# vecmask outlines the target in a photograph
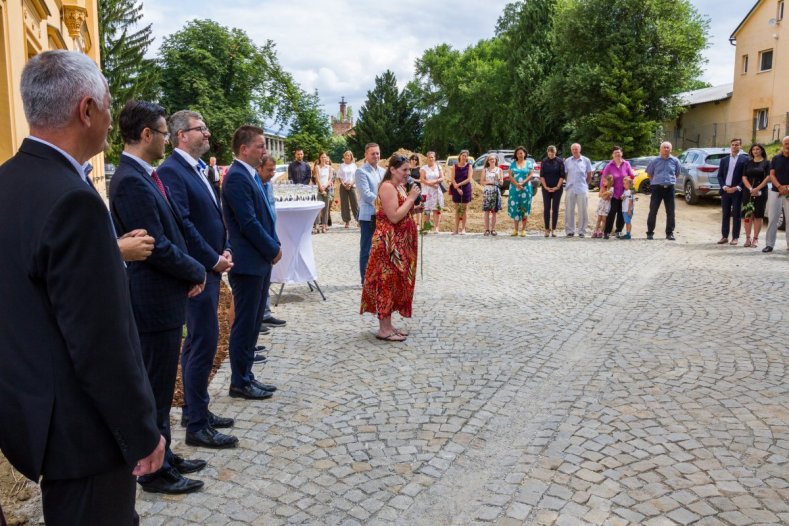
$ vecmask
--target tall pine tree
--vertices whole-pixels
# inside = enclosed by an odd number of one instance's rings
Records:
[[[117,119],[121,109],[131,99],[155,99],[158,70],[153,60],[144,57],[153,39],[151,24],[138,28],[139,24],[142,19],[142,2],[135,0],[99,0],[99,24],[100,50],[102,69],[107,80],[112,98],[113,129],[108,137],[109,147],[107,157],[110,162],[116,162],[123,146],[121,141]]]

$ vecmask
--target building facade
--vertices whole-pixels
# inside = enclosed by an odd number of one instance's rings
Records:
[[[28,60],[43,51],[61,49],[84,52],[98,64],[100,60],[98,29],[98,8],[96,0],[0,0],[0,164],[15,154],[22,141],[28,135],[29,130],[25,119],[19,85],[23,68]],[[99,155],[91,161],[94,167],[91,177],[99,191],[105,190],[103,156]]]
[[[285,143],[285,137],[271,129],[264,127],[266,147],[269,155],[273,156],[277,161],[279,163],[284,162],[286,156]]]
[[[676,121],[665,124],[666,138],[682,149],[697,146],[728,146],[730,138],[740,138],[747,143],[754,142],[769,143],[777,141],[789,133],[789,92],[786,88],[789,82],[789,32],[783,29],[787,22],[784,17],[784,0],[758,0],[730,36],[730,42],[736,46],[736,58],[732,84],[682,94],[685,111]]]

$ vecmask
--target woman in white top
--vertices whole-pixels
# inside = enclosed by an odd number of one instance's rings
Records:
[[[318,187],[318,198],[325,203],[325,207],[321,211],[316,219],[315,225],[318,229],[313,232],[324,233],[327,231],[331,206],[333,202],[335,173],[331,165],[331,162],[326,152],[321,152],[313,168],[313,181]]]
[[[502,209],[500,188],[503,183],[503,176],[502,171],[498,165],[498,160],[496,154],[490,154],[486,159],[483,171],[480,175],[480,183],[483,187],[483,205],[485,229],[484,235],[487,236],[497,236],[496,223],[497,212]]]
[[[352,152],[349,150],[343,153],[343,163],[340,164],[337,174],[340,184],[339,190],[342,220],[344,221],[345,228],[349,228],[350,219],[352,213],[354,221],[358,221],[358,204],[355,189],[355,173],[357,169]]]
[[[426,155],[428,163],[420,168],[420,183],[422,187],[422,192],[425,197],[424,210],[425,220],[430,220],[431,210],[433,215],[434,232],[439,232],[441,210],[444,205],[444,188],[441,186],[444,179],[441,168],[436,162],[436,157],[435,152],[429,151]]]

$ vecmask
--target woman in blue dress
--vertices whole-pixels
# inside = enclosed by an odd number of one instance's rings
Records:
[[[525,237],[527,221],[531,211],[531,203],[533,195],[531,181],[534,177],[534,161],[527,158],[527,151],[524,146],[520,146],[515,149],[514,155],[515,159],[511,164],[509,169],[510,181],[508,196],[508,215],[514,220],[514,230],[511,236],[518,236],[519,224],[521,224],[522,228],[520,233],[521,237]]]

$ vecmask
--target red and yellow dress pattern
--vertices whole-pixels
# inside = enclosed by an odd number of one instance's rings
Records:
[[[413,296],[416,277],[417,247],[417,230],[415,222],[410,214],[394,225],[390,222],[382,208],[379,196],[376,200],[376,228],[373,235],[369,259],[363,287],[360,313],[370,312],[377,315],[380,320],[396,312],[405,317],[411,317]],[[402,206],[407,196],[403,188],[398,186],[398,206]]]

